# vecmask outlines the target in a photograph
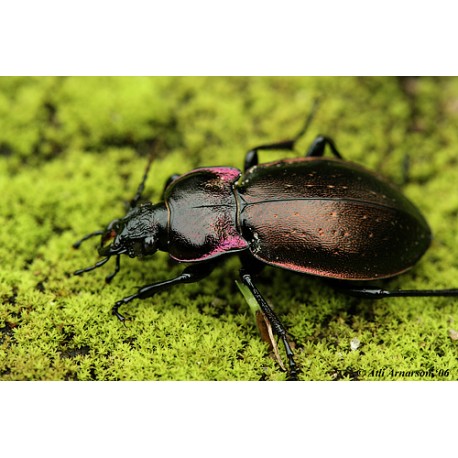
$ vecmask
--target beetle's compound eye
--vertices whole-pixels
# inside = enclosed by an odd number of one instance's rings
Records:
[[[120,227],[119,220],[120,219],[116,219],[111,222],[107,227],[102,236],[101,241],[101,247],[105,247],[107,243],[115,238],[119,232]]]
[[[111,222],[107,227],[102,235],[101,239],[101,243],[98,249],[100,255],[107,256],[117,254],[121,254],[122,249],[121,245],[122,245],[119,234],[122,230],[123,226],[119,219],[118,219]]]
[[[116,236],[116,232],[113,230],[109,231],[108,231],[103,234],[101,242],[101,246],[103,247],[107,245],[107,243],[114,239]]]

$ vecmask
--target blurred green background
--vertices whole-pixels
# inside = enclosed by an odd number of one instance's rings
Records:
[[[123,214],[140,181],[149,155],[155,156],[144,196],[157,202],[167,176],[201,166],[218,165],[242,167],[245,152],[253,146],[293,138],[318,97],[321,102],[312,126],[299,143],[296,155],[302,155],[317,133],[332,136],[345,158],[377,171],[400,186],[424,213],[436,236],[430,250],[413,270],[385,284],[391,289],[458,288],[458,78],[332,77],[45,77],[2,77],[0,83],[0,380],[285,380],[285,375],[270,356],[267,346],[260,340],[253,316],[233,281],[238,278],[239,259],[233,257],[201,283],[177,287],[147,300],[134,302],[120,310],[129,319],[125,327],[110,314],[113,303],[145,284],[175,276],[183,267],[169,265],[166,254],[159,253],[149,260],[123,259],[121,272],[109,286],[103,280],[115,265],[111,264],[79,278],[71,272],[98,261],[95,238],[75,251],[71,243]],[[458,298],[403,298],[374,302],[340,295],[319,279],[267,268],[257,284],[289,330],[303,380],[457,380]],[[261,162],[285,157],[284,151],[262,153]],[[430,371],[429,375],[409,373],[413,371]]]

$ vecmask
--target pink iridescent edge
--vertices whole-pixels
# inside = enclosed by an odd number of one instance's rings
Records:
[[[200,261],[218,256],[218,255],[234,251],[242,251],[248,247],[248,243],[241,235],[237,233],[232,234],[218,244],[218,247],[202,257],[193,259],[179,259],[171,255],[169,257],[181,262],[193,262]],[[181,177],[197,172],[210,172],[215,174],[225,182],[234,183],[240,178],[241,172],[239,169],[231,167],[204,167],[195,169],[184,175]]]
[[[232,167],[204,167],[202,168],[197,168],[186,174],[183,177],[187,175],[192,174],[196,172],[209,172],[213,173],[219,177],[225,182],[234,183],[239,179],[241,175],[241,171],[239,169]]]

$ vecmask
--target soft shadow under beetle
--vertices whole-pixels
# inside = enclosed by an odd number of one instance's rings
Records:
[[[93,232],[73,245],[77,247],[91,236],[102,235],[98,253],[105,258],[90,267],[76,271],[78,275],[102,266],[112,257],[116,257],[116,270],[105,279],[109,282],[120,269],[120,256],[141,257],[163,250],[179,262],[190,263],[178,277],[144,286],[135,293],[120,300],[113,306],[113,314],[123,321],[119,308],[135,299],[145,299],[176,284],[196,282],[210,274],[221,256],[236,253],[240,255],[242,266],[239,277],[258,303],[273,331],[283,342],[288,360],[290,379],[296,379],[297,368],[284,326],[256,287],[253,277],[266,265],[327,278],[338,282],[336,286],[346,294],[375,299],[397,296],[458,296],[458,289],[438,290],[406,290],[390,291],[370,286],[360,287],[360,282],[392,277],[406,271],[416,264],[430,245],[431,232],[425,219],[417,208],[397,189],[380,177],[356,164],[344,161],[331,138],[320,136],[316,138],[305,157],[258,164],[258,151],[275,149],[293,151],[295,142],[305,131],[310,121],[310,116],[303,129],[293,140],[259,146],[247,152],[243,177],[240,170],[230,167],[209,167],[196,169],[181,176],[174,175],[167,181],[161,203],[139,203],[151,161],[126,216],[115,220],[104,230]],[[335,158],[323,158],[326,145],[330,148]]]

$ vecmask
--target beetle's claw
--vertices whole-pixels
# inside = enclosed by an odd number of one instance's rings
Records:
[[[294,369],[295,370],[290,370],[287,380],[290,381],[298,381],[297,375],[297,371]]]
[[[119,307],[123,304],[121,302],[117,302],[112,309],[112,314],[116,316],[120,322],[124,324],[125,325],[126,318],[118,311]]]

